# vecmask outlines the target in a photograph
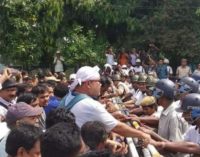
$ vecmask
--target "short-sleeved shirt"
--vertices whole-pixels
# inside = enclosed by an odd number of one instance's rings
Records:
[[[133,69],[135,73],[145,73],[145,71],[143,67],[141,66],[134,66]]]
[[[114,55],[112,54],[106,54],[106,63],[112,65],[114,64]]]
[[[105,126],[106,127],[106,131],[109,132],[118,124],[118,120],[117,120],[109,113],[107,111],[103,106],[102,104],[95,100],[89,97],[87,98],[85,98],[76,103],[70,111],[75,115],[76,123],[81,129],[82,125],[89,121],[98,121],[102,122]],[[69,94],[66,99],[65,104],[66,106],[74,97],[73,95]]]
[[[160,117],[158,129],[158,134],[162,137],[168,140],[173,141],[179,141],[183,139],[183,136],[181,128],[181,122],[175,109],[172,103],[168,108],[163,111]]]
[[[176,76],[177,74],[178,78],[180,78],[188,76],[192,74],[191,68],[188,66],[185,67],[179,66],[176,71]]]
[[[184,135],[184,141],[192,142],[200,145],[200,135],[198,127],[197,129],[196,126],[191,126],[186,132]]]

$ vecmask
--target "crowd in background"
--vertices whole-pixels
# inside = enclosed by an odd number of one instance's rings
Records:
[[[100,156],[125,156],[128,152],[128,147],[126,137],[138,138],[141,150],[139,149],[140,156],[145,156],[142,153],[143,148],[150,145],[157,148],[157,153],[167,157],[170,156],[188,156],[200,154],[200,137],[199,133],[200,121],[200,97],[199,93],[200,71],[200,65],[193,73],[187,63],[187,59],[181,59],[181,63],[174,74],[167,58],[158,58],[157,54],[158,48],[154,45],[150,45],[154,51],[147,53],[133,49],[129,54],[122,50],[117,57],[113,51],[112,47],[108,47],[105,53],[106,63],[103,68],[86,66],[81,67],[77,72],[68,76],[64,73],[64,61],[60,51],[57,51],[54,61],[55,67],[55,74],[48,70],[30,71],[32,72],[22,71],[17,72],[7,68],[2,71],[0,79],[0,157],[6,157],[7,155],[11,157],[40,157],[53,157]],[[131,127],[127,123],[133,124]]]

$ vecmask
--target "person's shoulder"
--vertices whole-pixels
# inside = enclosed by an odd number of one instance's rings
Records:
[[[98,105],[101,103],[99,102],[96,100],[95,100],[92,98],[88,96],[89,97],[87,97],[83,99],[78,102],[79,103],[86,105],[92,106],[94,105]]]

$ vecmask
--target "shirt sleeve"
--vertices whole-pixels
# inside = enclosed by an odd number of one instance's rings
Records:
[[[118,124],[118,120],[115,119],[111,114],[106,111],[106,109],[102,106],[103,105],[99,103],[99,104],[97,103],[94,107],[93,109],[94,113],[93,111],[93,116],[94,120],[100,121],[101,122],[105,125],[107,133],[108,132],[109,132]]]

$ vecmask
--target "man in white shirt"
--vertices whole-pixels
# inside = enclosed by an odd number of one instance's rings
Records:
[[[163,107],[163,111],[160,117],[158,129],[158,134],[164,138],[171,141],[179,141],[183,139],[182,135],[182,131],[180,126],[181,124],[180,120],[176,111],[175,112],[174,103],[174,96],[176,88],[174,83],[171,81],[167,79],[160,79],[156,84],[156,88],[153,92],[153,97],[154,95],[157,99],[158,105],[159,105]]]
[[[57,51],[55,56],[54,59],[53,64],[54,62],[55,66],[54,69],[56,73],[59,73],[64,71],[64,67],[63,62],[64,64],[64,59],[62,55],[61,57],[61,52],[59,51]]]
[[[65,97],[65,99],[61,102],[60,107],[64,107],[70,110],[75,116],[76,120],[76,124],[80,127],[85,123],[89,121],[92,121],[97,120],[103,123],[104,124],[107,131],[108,132],[112,131],[126,137],[134,137],[143,138],[146,144],[149,143],[150,139],[151,139],[149,135],[137,130],[132,128],[121,122],[117,120],[109,113],[105,109],[102,104],[94,99],[100,95],[100,90],[101,86],[100,81],[100,76],[98,71],[94,68],[87,66],[84,67],[80,68],[76,74],[76,78],[74,82],[72,84],[70,88],[71,92]]]
[[[145,71],[142,65],[141,66],[141,61],[138,57],[138,59],[136,59],[136,64],[133,68],[133,69],[136,74],[145,73]]]
[[[106,54],[105,52],[106,58],[106,63],[111,65],[111,67],[114,63],[114,60],[115,54],[114,54],[111,46],[110,45],[107,49]]]
[[[181,65],[177,68],[176,73],[176,75],[179,79],[184,77],[189,76],[193,73],[192,72],[189,66],[187,66],[187,59],[182,59],[181,61]]]

